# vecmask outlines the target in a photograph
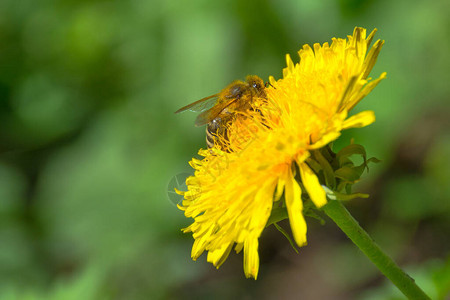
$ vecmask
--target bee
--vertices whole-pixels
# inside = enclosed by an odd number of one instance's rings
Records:
[[[207,124],[206,131],[206,141],[208,148],[212,148],[216,144],[220,146],[223,150],[227,150],[224,143],[219,143],[217,136],[223,136],[225,142],[228,140],[228,134],[227,127],[237,118],[243,115],[238,113],[252,110],[252,102],[257,98],[267,98],[265,88],[266,86],[261,78],[255,75],[248,75],[244,81],[240,80],[235,80],[218,93],[201,99],[185,106],[174,112],[179,113],[188,110],[196,112],[201,111],[201,113],[196,117],[195,126],[201,126]]]

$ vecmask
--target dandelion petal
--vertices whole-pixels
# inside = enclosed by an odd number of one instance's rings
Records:
[[[295,179],[293,175],[290,166],[287,172],[285,187],[285,192],[286,204],[288,212],[291,227],[294,238],[296,242],[299,246],[304,246],[306,243],[306,234],[307,230],[306,223],[302,214],[303,206],[301,198],[301,189],[299,185]]]
[[[326,196],[325,192],[320,184],[318,179],[314,172],[310,169],[306,163],[300,163],[299,166],[301,178],[304,185],[313,203],[319,208],[323,206],[327,203]]]

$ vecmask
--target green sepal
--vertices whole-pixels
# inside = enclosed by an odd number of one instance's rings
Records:
[[[367,172],[369,172],[368,162],[369,163],[379,163],[382,161],[374,157],[370,157],[372,158],[367,159],[366,163],[365,161],[366,165]]]
[[[322,217],[315,213],[316,209],[315,205],[311,202],[313,201],[307,201],[309,202],[305,203],[305,206],[303,210],[303,214],[304,216],[313,218],[319,221],[321,225],[323,225],[327,222]],[[311,205],[308,205],[309,204]]]
[[[323,169],[321,165],[315,160],[311,158],[307,158],[306,161],[306,162],[309,166],[314,172],[314,173],[318,174]]]
[[[345,189],[347,193],[351,193],[351,188],[348,191],[347,187],[351,187],[351,186],[351,184],[349,184],[349,183],[345,181],[341,181],[338,185],[336,189],[336,191],[341,191]]]
[[[367,163],[371,162],[372,163],[379,163],[382,161],[374,157],[372,157],[368,159],[367,162]]]
[[[350,158],[346,157],[342,157],[340,162],[338,162],[338,167],[335,169],[341,168],[339,167],[349,166],[350,166],[350,167],[354,165],[353,161]]]
[[[367,164],[365,163],[361,164],[360,166],[356,166],[352,168],[357,174],[358,172],[358,180],[361,177],[364,171],[367,167]]]
[[[351,184],[347,184],[345,187],[346,194],[352,194],[352,187],[353,185]]]
[[[323,185],[322,186],[326,193],[328,199],[333,200],[347,201],[350,200],[357,198],[367,198],[370,196],[367,194],[361,193],[345,194],[334,191]]]
[[[363,146],[358,144],[352,144],[347,146],[342,149],[337,153],[336,158],[338,161],[340,166],[344,165],[345,160],[344,159],[352,155],[353,155],[357,154],[362,156],[365,162],[366,160],[366,152]]]
[[[287,232],[281,227],[276,223],[273,223],[273,224],[277,230],[283,234],[288,240],[290,244],[296,253],[299,254],[298,250],[294,242]]]
[[[323,173],[326,185],[332,188],[332,189],[335,188],[336,184],[336,180],[335,175],[331,166],[324,156],[318,151],[314,151],[313,153],[314,157],[320,165],[322,168]]]
[[[348,182],[354,183],[355,182],[360,179],[361,173],[361,172],[353,167],[344,166],[339,169],[335,171],[335,176]]]

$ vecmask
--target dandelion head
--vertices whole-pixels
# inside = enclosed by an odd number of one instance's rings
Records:
[[[227,145],[226,151],[220,147],[199,150],[200,159],[193,158],[190,163],[196,173],[185,181],[189,190],[180,193],[185,197],[179,208],[183,210],[186,217],[193,218],[193,223],[182,231],[192,233],[194,240],[191,256],[195,261],[203,252],[208,251],[207,260],[218,268],[226,259],[233,248],[237,253],[243,250],[244,262],[244,272],[247,277],[257,278],[259,267],[259,257],[258,253],[259,239],[274,209],[281,208],[286,211],[295,243],[299,246],[306,245],[307,226],[304,216],[304,200],[309,200],[317,208],[323,207],[330,199],[359,178],[349,178],[343,167],[353,170],[346,157],[357,150],[354,144],[352,150],[339,156],[329,151],[328,145],[339,137],[343,129],[367,126],[376,120],[373,111],[364,111],[349,117],[349,111],[360,101],[385,77],[385,72],[373,80],[368,77],[384,42],[379,40],[370,48],[376,29],[366,37],[366,29],[357,27],[347,39],[333,38],[331,44],[314,44],[312,48],[306,44],[298,53],[301,61],[294,63],[290,56],[286,56],[287,66],[283,71],[283,78],[276,80],[271,76],[264,95],[253,99],[250,109],[242,112],[226,125],[226,135],[217,135],[217,145]]]

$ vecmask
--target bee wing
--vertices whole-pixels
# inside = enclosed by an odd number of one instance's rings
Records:
[[[219,116],[222,112],[225,109],[231,104],[237,100],[235,99],[231,99],[233,100],[223,103],[217,104],[208,110],[205,111],[198,115],[196,119],[195,124],[197,126],[201,126],[206,124],[210,122]]]
[[[206,124],[210,122],[218,116],[223,109],[224,108],[222,108],[215,106],[203,112],[197,116],[195,123],[196,126],[201,126]]]
[[[202,112],[210,109],[215,105],[218,94],[215,94],[201,99],[185,106],[177,110],[175,113],[179,113],[188,110],[195,112]]]

